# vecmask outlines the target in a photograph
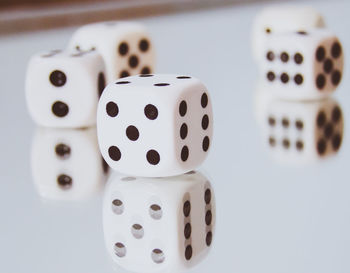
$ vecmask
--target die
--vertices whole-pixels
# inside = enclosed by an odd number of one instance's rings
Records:
[[[281,6],[271,6],[264,9],[257,15],[254,21],[252,32],[252,41],[253,57],[258,60],[264,57],[265,42],[269,39],[270,34],[277,33],[307,31],[317,28],[325,28],[325,23],[321,14],[310,6],[296,5],[292,6],[286,5]]]
[[[192,267],[202,261],[208,253],[213,240],[215,225],[215,200],[212,186],[205,176],[198,172],[193,171],[189,173],[174,177],[160,178],[142,178],[130,177],[114,173],[110,177],[105,190],[103,204],[103,228],[106,248],[114,263],[125,269],[135,272],[168,272],[169,267],[173,272],[180,272],[184,269]]]
[[[100,55],[96,52],[91,51],[85,52],[77,52],[59,51],[55,50],[50,52],[37,54],[32,57],[27,68],[26,81],[26,99],[30,115],[35,122],[39,125],[47,127],[64,128],[79,128],[91,126],[96,124],[96,110],[99,97],[102,93],[105,86],[105,72],[104,63]]]
[[[116,79],[138,74],[148,74],[153,73],[155,64],[155,50],[149,34],[143,26],[137,23],[117,21],[110,21],[86,25],[78,29],[73,35],[68,46],[70,49],[87,50],[95,49],[100,52],[105,62],[107,73],[107,78],[108,84]]]
[[[283,163],[302,164],[312,163],[338,153],[341,147],[343,136],[344,124],[342,111],[340,105],[335,101],[331,99],[327,99],[319,101],[303,102],[295,102],[272,99],[266,107],[265,120],[263,127],[264,142],[274,158]]]
[[[101,153],[110,167],[119,172],[136,176],[154,177],[178,175],[194,169],[203,162],[207,155],[212,137],[212,107],[207,89],[199,80],[188,76],[166,75],[140,75],[125,78],[107,86],[99,102],[97,114],[97,125],[98,137]]]
[[[82,130],[66,129],[57,129],[38,127],[32,140],[31,165],[33,179],[36,189],[41,197],[48,200],[71,201],[77,201],[89,198],[100,192],[107,177],[109,168],[103,159],[98,148],[96,130],[94,127]]]
[[[309,100],[325,98],[335,91],[341,81],[343,70],[343,62],[344,62],[341,44],[336,36],[329,32],[324,30],[294,33],[271,34],[270,38],[266,43],[265,52],[265,60],[260,63],[262,75],[271,91],[277,96],[284,99]]]

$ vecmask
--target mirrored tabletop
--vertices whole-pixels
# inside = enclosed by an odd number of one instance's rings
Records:
[[[187,269],[171,264],[162,272],[212,272],[219,270],[241,273],[330,273],[350,273],[350,183],[346,165],[350,162],[349,132],[350,110],[347,102],[350,98],[350,77],[347,69],[350,55],[349,17],[350,3],[346,1],[302,2],[311,5],[323,14],[327,25],[341,40],[345,57],[345,67],[342,81],[337,91],[327,100],[306,103],[277,101],[266,95],[258,79],[258,68],[251,55],[251,28],[255,16],[266,4],[253,4],[137,19],[147,27],[154,41],[157,55],[156,72],[190,75],[202,80],[210,92],[214,114],[214,134],[208,159],[192,174],[165,180],[149,179],[141,186],[134,182],[135,191],[147,194],[159,184],[170,189],[157,188],[152,196],[162,195],[172,189],[174,194],[185,186],[175,180],[188,181],[201,187],[204,198],[200,215],[207,217],[207,211],[212,211],[209,228],[205,229],[205,243],[210,246],[196,261],[193,267]],[[122,201],[115,197],[114,181],[119,179],[124,183],[133,178],[122,178],[107,169],[99,153],[95,128],[80,130],[61,130],[39,128],[31,121],[25,101],[24,88],[26,69],[30,56],[42,50],[65,48],[76,27],[21,34],[0,37],[0,57],[1,97],[0,106],[1,136],[0,231],[0,251],[2,272],[13,272],[129,272],[125,266],[119,265],[113,255],[125,256],[125,245],[118,243],[111,249],[106,243],[110,238],[108,233],[119,228],[104,210],[112,208],[116,214],[123,212]],[[71,173],[71,177],[63,175],[56,179],[55,159],[46,155],[54,146],[57,155],[64,158],[70,152],[68,143],[78,150],[71,159],[71,166],[62,165],[58,167]],[[171,232],[178,216],[176,211],[156,240],[161,243],[179,235]],[[174,203],[171,197],[161,206],[155,201],[148,204],[149,219],[162,217],[162,209]],[[292,137],[285,139],[271,128],[271,124],[290,127]],[[150,257],[158,264],[166,257],[160,248],[154,248]],[[134,225],[131,232],[135,238],[147,236],[141,225]],[[297,133],[300,128],[306,133],[302,140]],[[80,182],[72,186],[72,177]],[[311,126],[320,120],[320,127]],[[129,268],[141,268],[134,264]]]

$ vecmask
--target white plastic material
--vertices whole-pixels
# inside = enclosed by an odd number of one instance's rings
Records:
[[[117,21],[111,21],[109,22],[103,22],[86,25],[78,29],[73,35],[68,46],[71,49],[86,50],[96,49],[102,56],[106,65],[108,83],[122,77],[126,72],[130,75],[143,74],[149,74],[154,72],[155,64],[155,51],[153,43],[149,35],[144,27],[138,23]],[[138,61],[136,65],[135,56]]]
[[[253,23],[252,36],[252,44],[253,56],[256,60],[260,59],[264,52],[266,40],[269,39],[270,34],[288,32],[308,31],[317,28],[325,28],[325,23],[321,14],[310,6],[298,5],[280,5],[278,6],[271,6],[264,9],[257,15]]]
[[[273,94],[283,99],[302,100],[312,100],[324,98],[328,96],[335,91],[340,84],[343,72],[343,68],[344,56],[341,44],[336,36],[331,32],[324,30],[316,30],[308,32],[296,33],[271,34],[270,39],[266,42],[264,51],[265,51],[264,57],[259,64],[260,66],[261,77]]]
[[[99,97],[105,86],[105,72],[104,63],[100,55],[96,52],[70,52],[52,51],[50,52],[37,54],[31,58],[27,69],[26,82],[26,96],[29,112],[33,120],[39,125],[47,127],[66,128],[80,128],[95,125],[96,121],[96,110]]]
[[[114,169],[122,173],[138,176],[153,177],[161,177],[182,174],[194,169],[202,163],[207,156],[212,138],[213,123],[212,110],[209,94],[205,86],[197,79],[188,76],[170,75],[141,75],[121,79],[114,83],[109,84],[101,97],[98,108],[97,122],[98,138],[101,152],[107,163]]]

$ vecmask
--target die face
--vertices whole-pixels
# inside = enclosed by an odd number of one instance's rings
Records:
[[[29,63],[26,78],[26,98],[29,111],[33,119],[37,124],[48,127],[61,127],[72,128],[87,127],[96,123],[96,110],[99,97],[101,95],[105,85],[105,74],[103,61],[99,55],[95,52],[63,52],[51,51],[51,52],[40,54],[33,56]]]
[[[311,29],[320,28],[324,28],[325,24],[322,15],[311,7],[305,6],[287,6],[275,6],[267,8],[260,12],[255,19],[252,32],[252,41],[253,55],[256,60],[258,60],[264,57],[264,45],[269,38],[271,34],[290,32],[307,31]]]
[[[187,76],[167,75],[144,75],[125,78],[107,86],[99,103],[97,128],[100,148],[107,163],[114,169],[120,172],[132,175],[149,177],[178,175],[193,169],[205,159],[208,152],[212,135],[212,112],[210,100],[207,90],[198,80]],[[203,107],[200,100],[203,100]]]
[[[169,268],[184,268],[192,266],[205,256],[212,241],[213,231],[215,224],[215,202],[210,184],[201,174],[195,173],[171,178],[137,178],[114,174],[110,178],[105,191],[103,210],[103,223],[106,246],[109,253],[115,263],[122,267],[135,272],[154,272],[163,271]]]
[[[58,129],[38,128],[33,139],[31,157],[31,163],[33,179],[39,194],[46,199],[72,201],[85,199],[99,192],[106,178],[108,171],[108,167],[99,153],[95,129],[82,130]]]
[[[305,100],[319,99],[327,96],[335,90],[340,82],[343,69],[343,57],[340,43],[336,37],[328,32],[324,31],[314,31],[312,32],[306,32],[292,33],[277,35],[272,35],[268,42],[266,43],[265,60],[260,63],[261,67],[262,75],[270,89],[276,96],[286,99]],[[332,48],[336,48],[334,56],[332,56]],[[324,53],[321,56],[320,52]]]
[[[280,161],[290,163],[302,164],[316,161],[329,156],[338,152],[341,145],[343,134],[343,121],[341,107],[334,101],[329,99],[324,101],[303,103],[272,100],[269,105],[265,116],[264,133],[264,141],[276,158]]]
[[[119,78],[140,74],[149,74],[154,71],[155,59],[155,50],[151,38],[143,26],[135,23],[120,22],[114,21],[116,22],[107,22],[87,25],[79,29],[73,36],[68,47],[86,50],[93,48],[99,51],[105,61],[107,73],[107,81],[111,82]]]
[[[314,67],[313,69],[314,73],[313,77],[314,83],[318,91],[322,93],[330,93],[336,89],[339,85],[341,81],[343,72],[343,66],[344,60],[341,43],[337,38],[333,36],[323,40],[317,47],[314,51]]]
[[[199,86],[194,88],[190,87],[186,90],[184,90],[183,95],[177,101],[177,105],[175,115],[175,133],[178,132],[175,138],[176,156],[177,161],[184,170],[183,172],[193,169],[204,161],[210,147],[210,142],[212,138],[213,127],[212,110],[211,101],[208,92],[204,86]]]
[[[118,40],[117,49],[118,49],[117,53],[115,66],[114,79],[127,77],[132,75],[145,74],[150,74],[154,72],[155,56],[154,51],[154,47],[149,36],[144,32],[134,32],[125,35]]]

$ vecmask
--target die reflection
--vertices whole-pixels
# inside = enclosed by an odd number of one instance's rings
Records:
[[[65,129],[37,128],[33,140],[32,144],[31,163],[33,179],[39,195],[45,199],[56,200],[80,200],[88,198],[99,192],[106,179],[106,175],[108,171],[108,167],[102,158],[98,148],[96,130],[95,128],[81,130]]]
[[[200,172],[191,172],[180,176],[161,178],[142,178],[128,177],[115,173],[111,175],[105,189],[103,209],[103,223],[105,242],[107,250],[117,268],[121,267],[132,272],[182,272],[198,263],[206,256],[212,243],[215,223],[215,203],[213,190],[209,181]]]
[[[338,153],[341,147],[343,137],[344,123],[341,107],[336,100],[330,98],[322,100],[305,102],[287,101],[279,100],[260,93],[258,100],[262,103],[257,106],[257,116],[262,129],[263,139],[265,145],[276,160],[285,163],[302,164],[314,162],[327,158]]]

